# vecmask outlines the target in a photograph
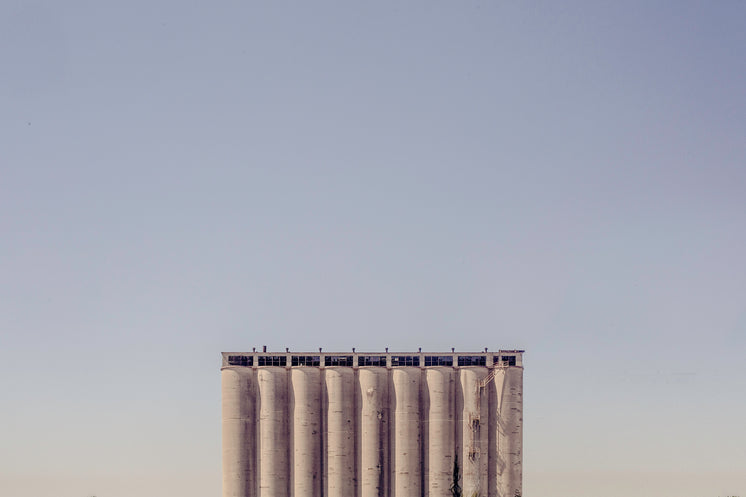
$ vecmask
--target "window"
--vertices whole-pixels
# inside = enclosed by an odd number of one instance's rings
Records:
[[[287,358],[286,356],[258,356],[258,366],[286,366],[286,362]]]
[[[501,356],[495,356],[493,359],[495,365],[506,366],[516,366],[516,356],[508,356],[505,355]]]
[[[453,356],[425,356],[424,361],[426,366],[453,366]]]
[[[419,356],[392,356],[391,361],[391,366],[419,366],[420,363]]]
[[[228,361],[229,365],[240,366],[253,366],[253,356],[229,356]]]
[[[386,366],[386,356],[358,356],[358,366]]]
[[[318,367],[320,364],[320,356],[291,356],[291,366],[314,366]]]
[[[353,356],[325,356],[325,366],[353,366]]]
[[[486,356],[458,356],[458,366],[486,366]]]

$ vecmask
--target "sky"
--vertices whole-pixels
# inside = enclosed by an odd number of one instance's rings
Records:
[[[0,494],[4,497],[200,497],[220,495],[220,352],[252,349],[417,350],[525,348],[524,495],[538,497],[720,497],[746,494],[746,100],[746,3],[738,1],[412,1],[408,2],[86,1],[1,0],[0,13]]]

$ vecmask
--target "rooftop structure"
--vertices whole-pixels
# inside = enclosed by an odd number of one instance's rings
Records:
[[[223,497],[452,497],[457,490],[465,497],[516,497],[522,494],[522,349],[472,352],[351,352],[267,352],[265,347],[262,351],[222,353],[223,440]]]

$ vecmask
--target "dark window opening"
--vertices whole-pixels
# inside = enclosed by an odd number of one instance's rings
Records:
[[[229,365],[240,366],[253,366],[253,356],[228,356],[228,361]]]
[[[353,366],[353,356],[325,356],[325,366]]]
[[[419,356],[391,356],[391,366],[419,366],[420,364]]]
[[[294,366],[316,366],[316,367],[320,366],[320,356],[291,356],[291,365]]]
[[[494,366],[499,366],[503,367],[508,366],[516,366],[516,356],[493,356],[493,362]]]
[[[358,356],[358,366],[386,366],[386,356]]]
[[[425,356],[424,360],[425,366],[453,366],[453,356]]]
[[[516,356],[500,356],[502,357],[497,357],[494,359],[499,359],[501,365],[506,366],[516,366]]]
[[[486,356],[458,356],[458,366],[486,366]]]
[[[287,358],[286,356],[258,356],[258,366],[286,366]]]

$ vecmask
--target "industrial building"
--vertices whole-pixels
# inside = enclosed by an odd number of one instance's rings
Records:
[[[522,394],[523,374],[522,349],[460,353],[448,352],[327,352],[267,352],[265,347],[262,352],[222,352],[222,419],[223,497],[516,497],[522,495]]]

